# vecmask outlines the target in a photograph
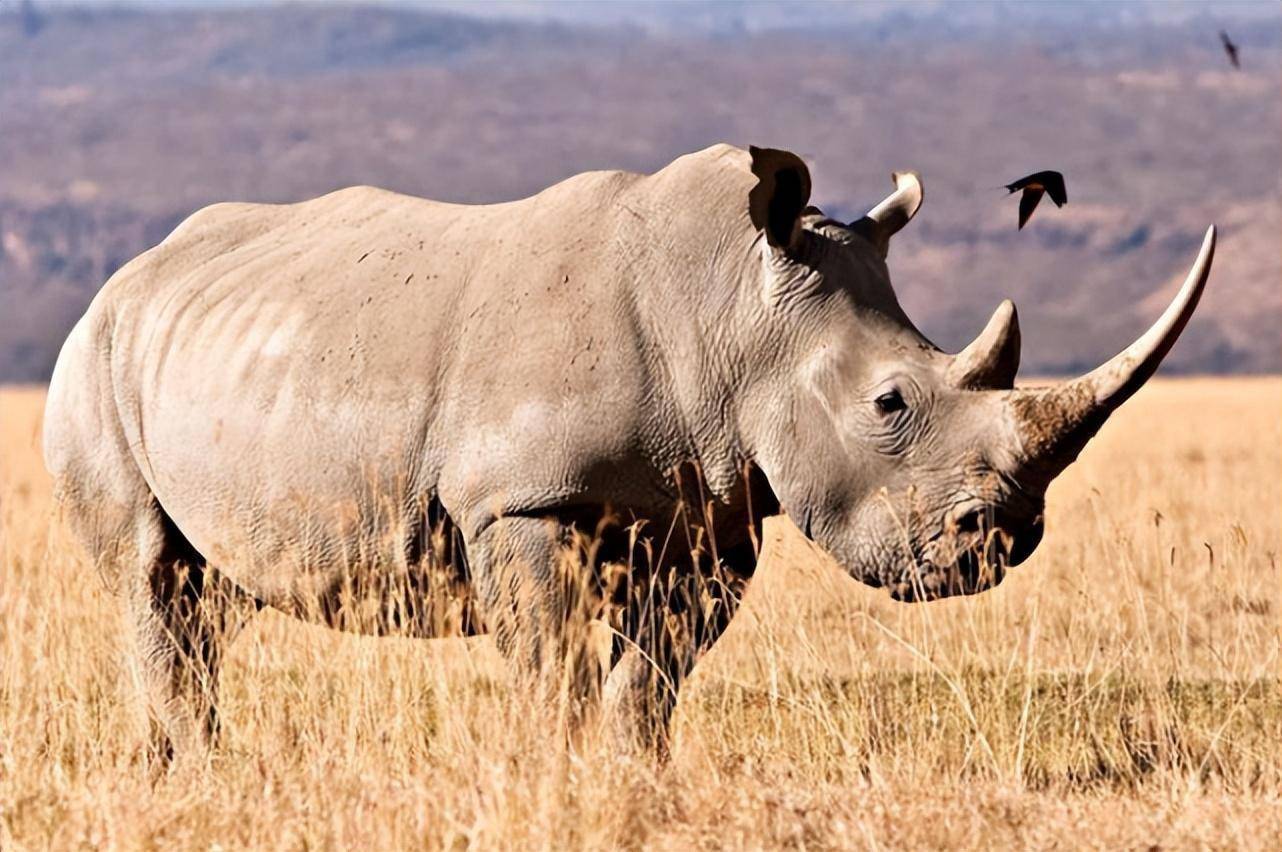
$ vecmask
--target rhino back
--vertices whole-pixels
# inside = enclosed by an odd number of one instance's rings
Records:
[[[300,593],[299,582],[329,583],[327,566],[372,548],[397,547],[426,495],[436,495],[468,530],[496,514],[570,502],[604,483],[637,504],[659,498],[663,483],[628,460],[652,454],[657,422],[666,420],[636,336],[636,309],[620,277],[617,198],[639,178],[615,172],[580,176],[521,202],[480,207],[441,204],[359,187],[295,205],[218,205],[194,215],[163,243],[117,273],[95,306],[108,328],[111,384],[125,437],[152,492],[184,535],[201,551],[264,596]],[[247,578],[236,565],[287,563],[310,569]]]

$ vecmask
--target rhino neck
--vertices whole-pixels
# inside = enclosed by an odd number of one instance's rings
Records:
[[[615,256],[630,258],[627,267],[617,270],[649,405],[647,432],[655,436],[647,450],[650,465],[665,472],[693,462],[701,469],[708,491],[725,504],[739,501],[750,452],[746,446],[741,403],[745,388],[756,379],[754,370],[761,315],[759,234],[751,223],[745,202],[753,180],[747,168],[735,161],[746,154],[722,145],[680,159],[660,172],[635,182],[616,200]],[[701,187],[692,199],[690,186]]]
[[[653,425],[656,433],[663,435],[655,461],[663,470],[689,462],[697,465],[711,494],[728,503],[737,499],[751,454],[745,437],[743,402],[744,391],[753,380],[749,322],[751,309],[742,303],[743,280],[749,277],[746,263],[735,251],[720,251],[705,268],[704,273],[675,287],[652,290],[638,296],[635,303],[639,355],[647,377],[648,395],[656,405]]]

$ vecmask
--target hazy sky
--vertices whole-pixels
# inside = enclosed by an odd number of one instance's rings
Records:
[[[949,21],[961,30],[1004,22],[1022,21],[1071,26],[1114,26],[1119,24],[1172,23],[1203,15],[1226,23],[1279,19],[1279,4],[1273,0],[1236,0],[1232,2],[1181,2],[1177,0],[1120,0],[1088,2],[1059,0],[982,2],[978,0],[919,0],[912,2],[817,0],[749,0],[740,3],[735,0],[341,0],[345,5],[357,3],[437,8],[478,16],[552,20],[579,25],[628,25],[660,30],[696,29],[700,31],[829,28],[888,21]],[[323,4],[323,0],[34,0],[39,5],[83,5],[149,7],[276,5],[291,3]],[[16,0],[0,0],[0,8],[16,5]]]

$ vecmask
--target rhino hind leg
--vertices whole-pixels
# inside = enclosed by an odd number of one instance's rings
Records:
[[[164,514],[136,472],[121,464],[110,477],[60,477],[56,484],[69,529],[84,546],[107,589],[120,604],[127,668],[144,697],[151,730],[150,755],[159,767],[168,766],[174,758],[205,755],[217,732],[216,684],[221,657],[227,645],[261,604],[223,575],[211,568]],[[112,489],[93,486],[106,481]]]
[[[156,513],[161,537],[152,557],[125,577],[124,598],[134,644],[132,662],[147,701],[152,730],[152,755],[161,765],[207,758],[218,734],[217,682],[225,649],[262,604],[206,563],[158,509]]]

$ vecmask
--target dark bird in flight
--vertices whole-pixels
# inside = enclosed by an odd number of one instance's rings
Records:
[[[1221,30],[1219,34],[1225,51],[1234,68],[1240,70],[1241,67],[1238,52],[1238,47],[1230,38],[1226,31]]]
[[[1061,207],[1067,203],[1066,189],[1063,175],[1057,171],[1048,170],[1031,174],[1005,186],[1011,194],[1022,189],[1019,211],[1019,229],[1022,230],[1040,201],[1044,193],[1048,193],[1057,207]]]

